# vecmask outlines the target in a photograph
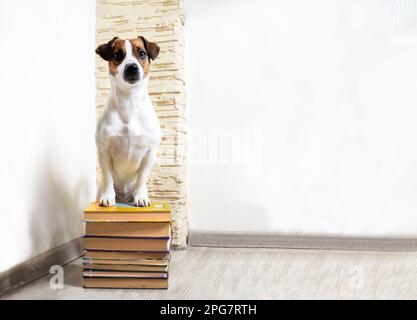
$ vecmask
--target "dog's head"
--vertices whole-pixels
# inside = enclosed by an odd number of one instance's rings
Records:
[[[152,42],[148,41],[143,37],[139,36],[138,38],[125,40],[119,39],[117,36],[108,42],[97,47],[96,52],[98,55],[109,63],[109,72],[111,77],[119,84],[126,86],[133,86],[139,83],[148,76],[150,67],[151,60],[155,60],[159,53],[160,49],[158,45]]]

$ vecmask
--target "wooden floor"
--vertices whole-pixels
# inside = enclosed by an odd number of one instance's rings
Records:
[[[49,284],[50,274],[14,292],[2,297],[4,299],[353,299],[417,299],[417,253],[369,252],[268,249],[202,248],[192,247],[185,250],[178,250],[173,252],[170,270],[169,290],[97,289],[83,289],[80,274],[80,258],[65,267],[65,287],[61,290],[50,289]]]

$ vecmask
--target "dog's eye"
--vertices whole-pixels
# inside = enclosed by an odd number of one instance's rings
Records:
[[[146,53],[144,51],[140,50],[138,50],[138,54],[140,58],[141,59],[145,59],[146,57]]]
[[[122,59],[122,55],[123,55],[121,51],[122,50],[120,50],[116,51],[113,55],[113,59],[117,62],[121,60]]]

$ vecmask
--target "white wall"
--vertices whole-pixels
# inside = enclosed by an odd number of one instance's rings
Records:
[[[8,269],[28,259],[80,236],[82,232],[81,209],[89,201],[94,199],[95,185],[95,149],[94,138],[95,116],[95,79],[94,75],[95,61],[95,0],[75,0],[20,0],[16,1],[0,1],[0,54],[1,60],[0,83],[0,217],[0,272]]]
[[[190,140],[188,150],[189,162],[188,173],[190,230],[220,230],[298,232],[308,234],[416,236],[417,231],[417,9],[415,1],[394,0],[380,1],[318,1],[193,0],[186,2],[186,39],[187,103]]]

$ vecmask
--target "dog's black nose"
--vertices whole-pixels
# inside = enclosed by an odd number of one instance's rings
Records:
[[[131,64],[126,65],[125,69],[127,74],[127,75],[132,76],[137,75],[139,70],[138,66],[136,65],[138,64],[133,63]]]

